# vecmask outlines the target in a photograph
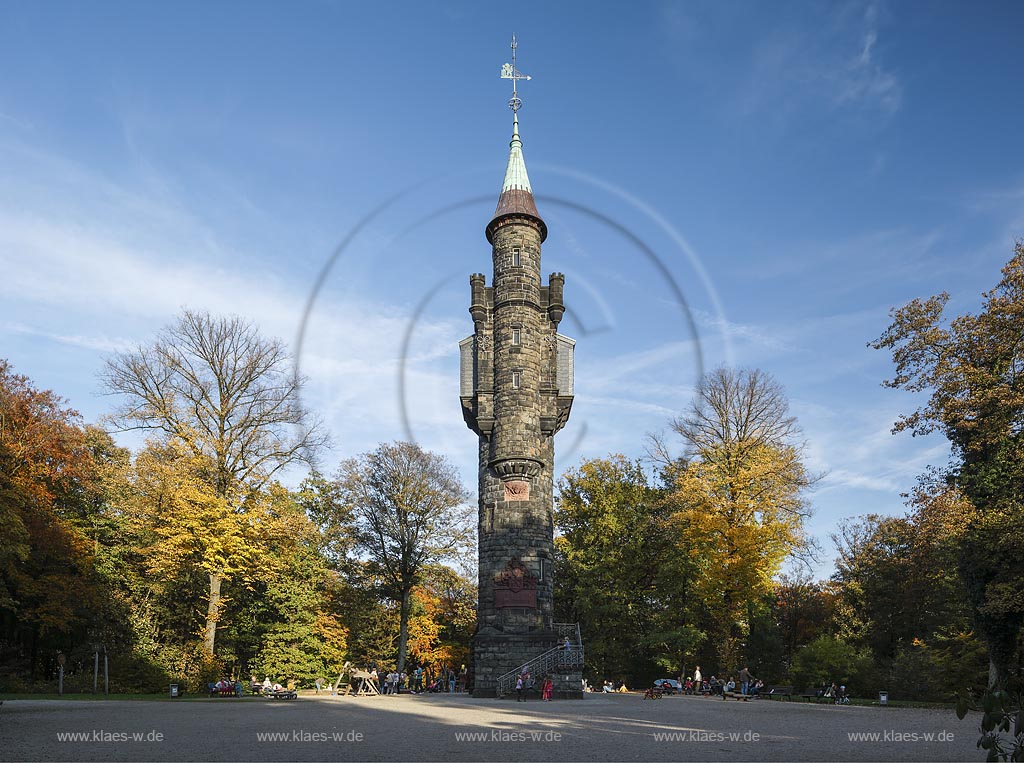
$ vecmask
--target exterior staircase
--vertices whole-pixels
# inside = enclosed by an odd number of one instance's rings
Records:
[[[499,698],[513,693],[518,676],[526,672],[535,678],[556,673],[582,674],[584,659],[584,649],[578,623],[555,623],[554,628],[560,641],[557,645],[539,654],[520,666],[498,677],[496,693]],[[565,638],[569,638],[569,648],[565,644]]]

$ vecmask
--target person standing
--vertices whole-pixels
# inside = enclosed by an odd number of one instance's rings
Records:
[[[543,683],[542,694],[542,701],[551,701],[553,696],[553,682],[550,676],[546,676]]]
[[[755,679],[750,672],[747,666],[744,666],[742,670],[739,673],[739,677],[741,689],[741,693],[743,696],[747,696],[751,683]]]
[[[517,702],[523,701],[523,693],[524,681],[523,676],[521,673],[517,678],[515,688],[517,695]]]
[[[694,676],[694,684],[698,691],[700,691],[702,684],[703,678],[700,667],[698,664],[695,669]]]

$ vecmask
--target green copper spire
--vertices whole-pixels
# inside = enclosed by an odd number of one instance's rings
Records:
[[[530,80],[529,76],[521,74],[516,67],[516,41],[513,35],[512,44],[512,64],[504,64],[500,77],[513,80],[513,95],[509,102],[509,107],[514,111],[513,131],[507,167],[495,215],[487,229],[488,241],[496,223],[502,218],[512,215],[527,216],[540,225],[542,240],[546,237],[546,227],[537,210],[526,168],[519,131],[518,111],[522,104],[517,92],[517,81],[521,79]]]
[[[522,142],[520,138],[518,116],[516,112],[513,124],[513,135],[510,144],[510,153],[504,181],[502,188],[502,192],[516,189],[532,193],[522,150]]]

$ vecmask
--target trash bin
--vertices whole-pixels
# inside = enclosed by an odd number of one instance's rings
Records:
[[[879,691],[879,704],[884,706],[887,705],[888,699],[888,691]]]
[[[169,684],[169,695],[171,698],[175,698],[179,697],[179,684]]]

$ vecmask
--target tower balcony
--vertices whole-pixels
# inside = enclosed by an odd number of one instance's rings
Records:
[[[491,461],[489,465],[503,481],[518,480],[529,480],[539,475],[544,465],[541,460],[525,457],[501,457]]]

